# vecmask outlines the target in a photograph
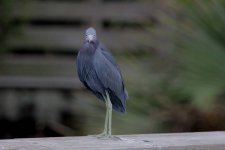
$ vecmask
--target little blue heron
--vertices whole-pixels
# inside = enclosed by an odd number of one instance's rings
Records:
[[[85,41],[83,45],[79,51],[77,58],[77,70],[80,81],[84,84],[85,87],[98,97],[98,98],[106,103],[106,112],[104,129],[102,133],[96,137],[103,138],[114,138],[111,134],[112,112],[112,107],[116,111],[122,113],[126,113],[126,102],[128,95],[124,85],[122,76],[118,66],[114,58],[108,50],[98,41],[95,29],[91,27],[86,30],[85,35]]]

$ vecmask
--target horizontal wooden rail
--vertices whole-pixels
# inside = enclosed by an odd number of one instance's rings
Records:
[[[70,27],[65,28],[53,27],[34,27],[25,26],[25,27],[20,29],[23,34],[20,38],[16,37],[11,37],[7,40],[7,44],[9,48],[30,48],[31,50],[35,47],[36,48],[41,48],[60,49],[64,49],[67,51],[75,51],[76,49],[74,48],[80,48],[82,45],[84,41],[84,34],[85,28],[81,29]],[[151,35],[149,32],[137,30],[111,30],[107,31],[103,30],[102,31],[98,31],[97,30],[100,41],[101,41],[109,48],[114,50],[115,49],[121,49],[125,50],[128,49],[135,50],[138,48],[143,47],[148,45],[148,42],[151,37]]]
[[[20,26],[20,35],[16,36],[14,34],[7,36],[6,45],[9,49],[18,50],[24,49],[32,51],[34,49],[41,49],[45,51],[60,50],[67,52],[72,52],[79,49],[83,42],[84,30],[89,26],[92,26],[96,28],[100,40],[109,48],[113,50],[120,50],[118,51],[131,50],[136,51],[142,49],[148,49],[149,41],[153,38],[152,34],[140,28],[140,26],[144,26],[148,23],[155,23],[158,21],[153,21],[154,16],[159,8],[159,6],[154,1],[144,0],[140,1],[122,2],[117,1],[115,2],[104,2],[100,0],[84,1],[42,1],[33,0],[24,2],[19,1],[14,3],[15,7],[13,7],[12,17]],[[112,23],[111,28],[106,29],[105,25]],[[62,22],[68,25],[58,25]],[[119,28],[115,26],[112,24],[116,24],[121,27]],[[130,25],[130,27],[126,27],[126,25]],[[43,22],[45,22],[43,27]]]
[[[36,77],[40,76],[45,77],[43,76],[50,77],[56,76],[59,78],[64,77],[62,78],[68,77],[73,78],[71,79],[77,78],[76,65],[76,55],[74,52],[74,55],[64,57],[60,55],[55,56],[51,55],[42,55],[38,56],[34,55],[28,55],[28,54],[24,56],[22,55],[7,55],[5,54],[0,56],[0,66],[1,70],[0,73],[0,77],[3,76],[32,76]]]
[[[0,140],[0,150],[60,150],[88,150],[92,149],[101,150],[107,150],[111,149],[122,150],[131,150],[133,149],[138,150],[142,150],[146,149],[151,150],[225,150],[225,132],[199,132],[197,133],[185,133],[163,134],[154,134],[132,135],[127,135],[119,136],[122,140],[104,140],[98,139],[93,136],[71,137],[42,138],[19,139],[5,140]]]
[[[73,78],[59,77],[23,77],[15,76],[17,77],[9,76],[5,76],[0,77],[0,88],[11,88],[16,89],[14,88],[21,89],[27,88],[30,89],[60,89],[77,90],[82,89],[83,87],[78,79]]]
[[[151,1],[143,0],[139,2],[121,3],[104,3],[100,1],[96,1],[90,2],[91,1],[84,2],[52,1],[31,1],[26,2],[25,4],[20,2],[15,7],[14,16],[18,18],[35,19],[61,19],[65,20],[72,19],[80,19],[85,20],[90,22],[94,20],[91,19],[103,19],[105,18],[117,20],[126,20],[145,21],[148,19],[149,15],[153,14],[152,10],[154,9],[153,2]]]

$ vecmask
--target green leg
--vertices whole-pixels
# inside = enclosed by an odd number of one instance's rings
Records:
[[[108,92],[106,92],[106,97],[107,95],[106,100],[107,98],[107,104],[108,118],[108,131],[107,132],[108,136],[111,136],[111,132],[112,120],[112,106],[109,95],[108,96]]]
[[[103,133],[107,134],[108,129],[108,125],[109,121],[108,123],[109,118],[108,107],[107,109],[108,102],[106,100],[106,110],[105,121]]]
[[[110,100],[110,98],[108,92],[106,92],[106,97],[104,97],[106,105],[106,111],[105,124],[104,128],[103,133],[102,133],[96,137],[99,137],[97,138],[107,139],[122,140],[119,138],[111,135],[112,118],[112,104]]]
[[[106,111],[105,120],[104,129],[102,133],[98,135],[97,136],[97,137],[102,138],[103,137],[107,137],[108,127],[109,120],[108,122],[109,118],[108,107],[108,102],[106,97],[104,97],[106,105]]]

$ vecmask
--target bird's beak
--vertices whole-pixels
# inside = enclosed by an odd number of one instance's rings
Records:
[[[89,42],[93,41],[94,37],[93,35],[88,35],[88,37],[87,37]]]

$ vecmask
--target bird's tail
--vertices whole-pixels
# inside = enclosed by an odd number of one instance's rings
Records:
[[[126,100],[128,96],[127,92],[123,93],[123,96],[119,96],[119,98],[116,94],[115,96],[115,93],[110,90],[109,93],[110,99],[114,110],[118,112],[125,113],[126,113]]]

